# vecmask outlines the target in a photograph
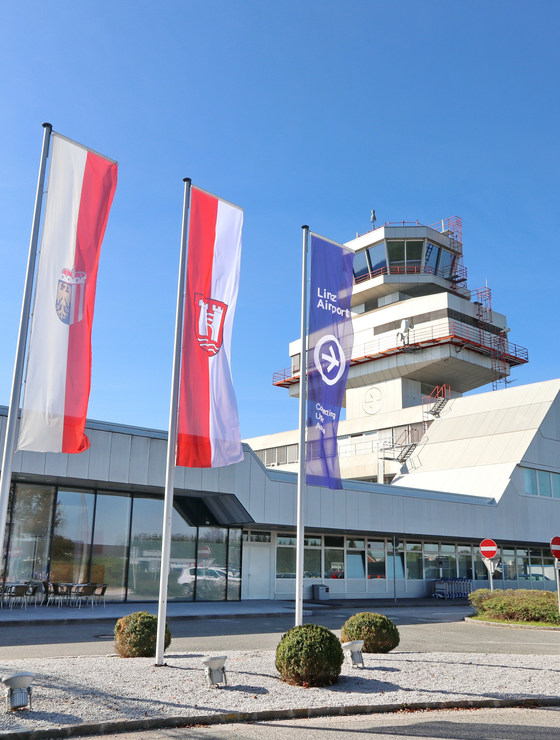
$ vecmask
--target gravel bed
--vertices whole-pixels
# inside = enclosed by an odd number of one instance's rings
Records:
[[[558,697],[558,656],[396,652],[385,655],[364,655],[365,669],[352,669],[346,657],[338,684],[328,688],[301,688],[283,683],[277,675],[272,651],[230,651],[226,665],[229,687],[207,688],[201,659],[218,653],[173,653],[166,656],[167,667],[155,668],[153,659],[123,659],[115,657],[42,658],[0,662],[0,675],[18,671],[34,672],[33,711],[21,710],[6,715],[0,706],[0,733],[25,729],[49,728],[88,722],[98,722],[177,715],[184,716],[321,706],[335,706],[465,700]]]

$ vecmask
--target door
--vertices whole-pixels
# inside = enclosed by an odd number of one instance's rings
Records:
[[[271,543],[253,542],[243,542],[242,581],[242,598],[247,600],[254,599],[270,599],[270,579],[271,547]]]

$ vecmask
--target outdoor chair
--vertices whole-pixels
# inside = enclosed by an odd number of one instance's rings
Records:
[[[27,607],[27,594],[28,584],[23,584],[21,585],[13,585],[9,587],[8,596],[10,609],[12,609],[15,602],[19,602],[21,606],[26,609]]]
[[[54,582],[51,584],[53,592],[53,596],[52,597],[53,601],[58,602],[59,608],[62,604],[62,601],[68,602],[69,593],[67,588],[58,583]]]
[[[38,583],[29,583],[27,587],[26,596],[28,602],[30,602],[33,597],[34,601],[34,605],[36,609],[37,603],[37,596],[39,585]]]
[[[54,590],[52,584],[48,581],[43,581],[44,597],[43,603],[48,606],[50,601],[54,599]]]
[[[97,584],[84,584],[76,587],[73,592],[74,604],[81,608],[81,602],[85,599],[87,606],[88,599],[91,600],[91,605],[93,609],[94,603],[94,594]]]
[[[103,599],[103,603],[105,607],[105,596],[108,584],[101,584],[103,585],[98,585],[95,589],[94,593],[95,603],[99,603],[100,600]]]

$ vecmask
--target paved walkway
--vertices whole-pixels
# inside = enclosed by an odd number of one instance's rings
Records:
[[[119,618],[137,611],[146,611],[157,615],[158,603],[127,602],[129,603],[109,603],[102,605],[74,607],[42,606],[29,605],[26,610],[16,605],[12,610],[6,607],[0,610],[0,625],[64,623],[71,622],[114,622]],[[236,602],[169,602],[167,608],[167,620],[188,618],[193,619],[211,619],[284,616],[294,614],[294,602],[269,600],[248,600]],[[315,613],[343,608],[364,611],[376,611],[380,609],[395,608],[425,607],[440,608],[452,606],[467,606],[469,601],[462,599],[442,601],[444,600],[426,599],[399,599],[396,605],[393,599],[336,600],[325,602],[305,602],[304,609],[307,616]]]

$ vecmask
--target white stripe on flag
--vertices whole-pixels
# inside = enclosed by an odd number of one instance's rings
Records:
[[[238,291],[239,280],[243,211],[219,199],[218,204],[212,275],[212,296],[226,303],[228,307],[224,324],[222,349],[209,359],[210,409],[210,438],[212,454],[211,463],[212,467],[224,466],[243,460],[243,453],[241,443],[237,405],[231,373],[231,348],[233,323]]]
[[[37,280],[25,386],[18,449],[30,449],[43,452],[61,452],[63,436],[69,327],[58,318],[55,307],[59,279],[63,268],[72,269],[74,263],[77,225],[87,150],[53,134],[51,159],[43,230],[37,274]]]

